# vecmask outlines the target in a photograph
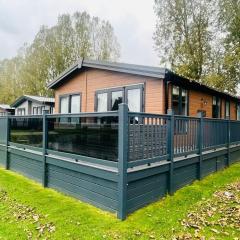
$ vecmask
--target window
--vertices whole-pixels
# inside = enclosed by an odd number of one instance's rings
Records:
[[[219,97],[213,96],[212,111],[212,117],[215,118],[221,118],[221,99]]]
[[[100,90],[96,92],[96,102],[95,109],[97,112],[114,111],[118,110],[118,105],[121,103],[127,103],[128,105],[129,111],[138,112],[142,112],[143,110],[143,90],[144,86],[145,85],[141,84],[140,85],[124,86],[126,87],[114,88],[110,89]]]
[[[97,112],[106,112],[108,109],[107,103],[108,95],[107,93],[101,93],[97,94]]]
[[[80,94],[72,94],[70,95],[60,96],[60,113],[80,113],[81,111],[81,98]]]
[[[127,90],[127,101],[129,109],[129,111],[134,112],[141,112],[141,91],[138,87],[138,89],[131,89]]]
[[[118,110],[118,105],[122,103],[123,101],[123,92],[122,90],[120,91],[115,91],[111,93],[111,111],[114,111]]]
[[[37,107],[33,107],[33,115],[37,115],[38,114],[37,111]]]
[[[69,105],[68,101],[69,103],[69,97],[61,97],[60,100],[60,113],[68,113],[69,112],[69,108],[68,103]]]
[[[225,103],[225,118],[230,118],[230,103],[231,102],[227,101]]]
[[[187,90],[182,88],[182,87],[177,86],[173,86],[172,91],[172,107],[174,114],[179,115],[188,115],[188,92]]]
[[[23,116],[24,114],[25,116],[25,108],[18,108],[17,111],[17,115]]]
[[[240,120],[240,103],[237,103],[237,120]]]

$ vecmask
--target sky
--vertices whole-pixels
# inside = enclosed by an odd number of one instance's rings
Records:
[[[41,25],[53,26],[56,23],[58,15],[65,13],[73,14],[76,11],[86,11],[92,16],[97,16],[105,20],[109,20],[114,28],[116,35],[121,46],[121,57],[119,61],[129,63],[157,66],[159,62],[156,52],[154,50],[154,42],[152,38],[156,22],[156,17],[153,8],[154,4],[154,0],[67,0],[0,0],[0,60],[15,56],[18,50],[23,44],[32,42]]]

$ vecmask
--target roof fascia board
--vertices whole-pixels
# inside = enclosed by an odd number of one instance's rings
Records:
[[[57,77],[56,79],[47,84],[47,88],[51,88],[52,87],[60,82],[70,74],[76,70],[79,69],[83,68],[82,67],[83,59],[81,59],[83,58],[79,59],[79,61],[71,66]]]

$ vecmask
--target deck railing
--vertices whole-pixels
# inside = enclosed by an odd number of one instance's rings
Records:
[[[123,137],[124,142],[127,153],[126,158],[129,167],[170,159],[172,153],[174,157],[184,156],[195,153],[199,153],[200,150],[205,151],[219,147],[223,147],[229,144],[240,142],[240,121],[236,121],[221,119],[214,119],[195,117],[177,116],[129,112],[126,105],[122,103],[123,107],[114,112],[96,113],[62,114],[45,114],[45,116],[9,116],[0,118],[0,144],[7,141],[14,145],[36,148],[43,148],[43,139],[46,139],[46,151],[55,151],[70,154],[88,157],[111,162],[118,162],[119,156],[119,135],[123,134],[120,125],[122,125],[125,133]],[[125,123],[119,120],[122,110],[127,114]],[[46,125],[45,132],[42,126]]]
[[[81,196],[89,198],[96,203],[99,199],[100,204],[117,210],[119,219],[125,219],[127,212],[127,200],[131,193],[128,187],[128,181],[133,182],[143,178],[160,174],[159,170],[167,172],[167,178],[161,178],[161,183],[166,180],[167,190],[171,195],[176,189],[176,183],[183,175],[187,178],[182,182],[189,183],[188,178],[201,179],[206,172],[206,156],[211,155],[214,159],[217,154],[222,159],[210,162],[217,166],[220,162],[224,162],[224,166],[228,166],[234,156],[231,148],[239,148],[240,138],[240,121],[225,120],[196,117],[176,116],[172,114],[161,115],[156,114],[129,112],[127,104],[119,104],[119,111],[99,113],[57,114],[50,115],[45,112],[40,116],[10,116],[0,117],[0,162],[8,169],[15,169],[35,177],[42,182],[43,186],[60,186],[68,192],[69,187],[74,196],[76,190]],[[79,177],[76,170],[84,180],[79,183],[75,176]],[[68,185],[60,176],[67,174]],[[192,175],[185,174],[184,166],[188,166],[186,171],[190,171]],[[151,200],[153,195],[149,193],[147,200]],[[153,193],[159,195],[160,187]],[[134,194],[140,193],[140,186]],[[74,184],[81,184],[80,189]],[[105,186],[100,189],[98,184]],[[93,194],[93,190],[98,193]],[[99,193],[103,191],[103,196]]]

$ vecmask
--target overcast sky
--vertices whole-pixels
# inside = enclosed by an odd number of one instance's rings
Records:
[[[120,61],[124,62],[149,65],[158,65],[158,59],[153,47],[154,44],[152,38],[154,30],[156,19],[153,9],[153,4],[154,0],[0,0],[0,59],[9,58],[14,56],[19,48],[26,42],[31,43],[40,26],[44,24],[50,26],[55,25],[58,14],[68,13],[72,13],[76,11],[86,11],[93,16],[97,16],[103,19],[110,21],[113,26],[119,42],[121,46],[121,57]]]

